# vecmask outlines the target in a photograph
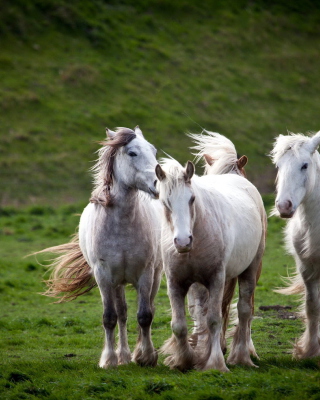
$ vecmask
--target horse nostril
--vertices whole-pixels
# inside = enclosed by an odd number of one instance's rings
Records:
[[[288,209],[291,209],[292,207],[292,203],[289,199],[287,203],[288,203],[287,206],[288,204]]]
[[[176,246],[177,242],[177,238],[174,238],[174,243]]]
[[[191,244],[193,240],[193,239],[192,235],[189,236],[190,244]]]

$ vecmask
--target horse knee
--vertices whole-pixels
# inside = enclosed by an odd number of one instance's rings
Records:
[[[116,326],[117,322],[117,314],[113,311],[105,311],[103,314],[103,325],[105,329],[109,329],[113,330]]]
[[[207,318],[207,324],[209,329],[214,329],[221,328],[222,322],[222,317],[220,316],[212,315],[208,315]]]
[[[153,318],[153,314],[152,314],[151,310],[145,310],[141,312],[138,312],[137,318],[138,320],[138,322],[141,328],[145,328],[150,326],[152,322]]]
[[[172,322],[171,327],[173,332],[175,336],[179,338],[187,336],[188,332],[187,327],[186,325],[178,322]]]

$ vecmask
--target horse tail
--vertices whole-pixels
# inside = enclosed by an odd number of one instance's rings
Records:
[[[88,292],[97,285],[93,276],[92,271],[85,259],[79,245],[79,237],[77,233],[69,243],[47,248],[32,254],[37,254],[50,252],[59,256],[53,260],[49,266],[52,272],[48,280],[46,280],[47,290],[41,294],[51,297],[59,298],[58,303],[73,300],[82,295]]]
[[[277,293],[288,295],[297,294],[304,294],[305,292],[305,285],[303,281],[302,276],[298,273],[295,274],[295,275],[291,277],[285,278],[284,279],[287,284],[287,287],[278,288],[274,290]]]

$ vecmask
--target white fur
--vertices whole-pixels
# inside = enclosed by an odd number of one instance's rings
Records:
[[[288,221],[285,232],[286,245],[288,250],[295,258],[297,271],[297,276],[292,278],[290,287],[280,290],[279,293],[291,294],[304,291],[305,298],[306,330],[295,346],[294,355],[299,358],[306,358],[320,355],[319,334],[320,303],[319,296],[320,270],[320,214],[319,210],[320,190],[320,156],[316,150],[320,142],[320,131],[312,137],[297,135],[280,136],[276,139],[274,148],[271,153],[272,159],[278,168],[276,207],[282,215],[292,217]]]
[[[185,180],[186,171],[176,160],[164,159],[161,164],[166,177],[159,182],[160,199],[167,209],[167,215],[171,215],[171,221],[164,217],[162,227],[162,252],[172,310],[172,327],[175,339],[170,341],[163,347],[163,351],[172,355],[166,360],[170,366],[185,369],[197,364],[202,369],[214,368],[223,371],[227,371],[220,346],[220,335],[222,323],[221,308],[225,281],[237,277],[247,270],[251,280],[240,287],[240,302],[239,317],[241,321],[240,330],[243,334],[234,346],[229,357],[230,363],[242,363],[253,366],[250,356],[251,337],[250,332],[251,307],[249,305],[256,281],[256,276],[264,248],[265,222],[265,213],[261,197],[255,187],[244,178],[234,174],[218,175],[193,176],[190,183]],[[207,325],[209,331],[207,351],[199,350],[202,356],[193,355],[190,345],[186,344],[186,325],[184,313],[184,297],[188,288],[194,282],[199,282],[209,290]],[[191,231],[193,240],[191,250],[183,254],[177,253],[184,246],[177,245],[177,237],[181,243],[186,240]],[[172,351],[174,342],[177,349],[176,357]],[[195,197],[194,205],[189,202]]]

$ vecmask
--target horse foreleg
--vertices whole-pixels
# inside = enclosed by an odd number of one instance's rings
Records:
[[[95,278],[97,282],[101,295],[104,309],[103,314],[103,324],[105,331],[105,345],[100,358],[99,366],[103,368],[114,367],[118,365],[118,359],[117,355],[115,351],[115,329],[117,322],[117,314],[114,303],[115,294],[114,290],[108,281],[105,277],[103,271],[97,270],[95,272]]]
[[[233,338],[230,350],[230,354],[226,362],[232,365],[239,364],[250,366],[256,366],[252,361],[250,357],[251,354],[257,357],[251,337],[251,323],[253,315],[253,297],[256,284],[256,270],[250,267],[242,273],[238,278],[239,284],[239,298],[237,306],[239,322],[233,333]]]
[[[168,293],[171,305],[172,313],[172,317],[171,326],[173,333],[172,337],[164,343],[161,349],[161,352],[170,356],[166,358],[164,363],[171,368],[176,368],[182,371],[185,371],[194,368],[196,363],[195,354],[188,340],[188,331],[187,327],[184,302],[187,291],[179,286],[173,284],[169,279],[168,284]]]
[[[128,364],[131,360],[131,354],[130,349],[128,344],[127,333],[127,306],[125,298],[125,289],[123,285],[121,285],[115,291],[116,295],[116,299],[115,303],[118,320],[119,336],[118,349],[117,347],[118,364]]]
[[[225,372],[229,371],[226,366],[220,342],[222,327],[222,304],[225,280],[225,272],[222,270],[215,274],[209,285],[209,292],[207,316],[208,338],[206,348],[201,351],[203,356],[198,365],[198,368],[202,370],[215,369]]]
[[[294,350],[294,356],[297,358],[309,358],[313,357],[320,356],[319,333],[320,302],[319,295],[319,281],[316,279],[305,279],[306,297],[305,302],[306,324],[306,330],[297,342],[296,342]]]
[[[157,364],[158,355],[153,345],[151,337],[151,326],[153,318],[153,307],[151,303],[151,294],[153,282],[153,274],[149,273],[140,278],[138,286],[138,309],[137,318],[139,326],[139,337],[132,357],[133,361],[142,366],[156,366]]]

